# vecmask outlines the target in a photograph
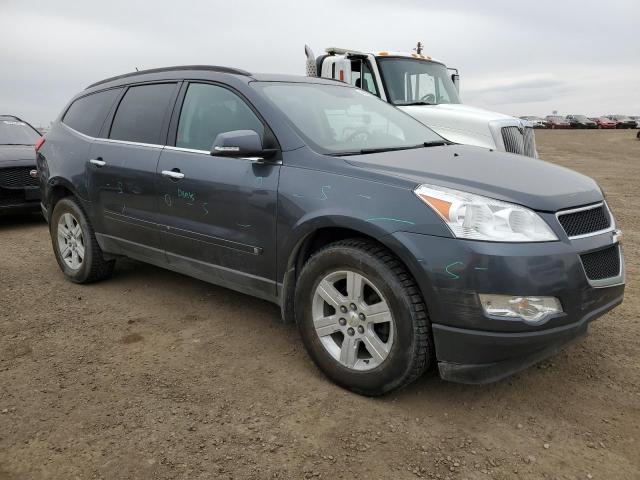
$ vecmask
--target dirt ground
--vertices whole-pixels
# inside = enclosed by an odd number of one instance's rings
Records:
[[[542,131],[537,134],[540,156],[592,176],[602,185],[625,236],[627,270],[626,300],[623,305],[592,324],[589,336],[556,356],[505,381],[485,386],[465,386],[443,382],[432,373],[402,391],[377,399],[363,398],[338,388],[322,376],[303,350],[295,326],[281,324],[277,306],[190,278],[132,261],[120,261],[114,279],[87,287],[65,281],[53,257],[47,227],[39,219],[0,218],[0,480],[46,479],[175,479],[311,478],[566,479],[640,479],[640,304],[638,288],[640,253],[640,144],[633,131]]]

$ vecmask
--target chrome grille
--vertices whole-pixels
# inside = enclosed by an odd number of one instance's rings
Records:
[[[11,167],[7,168],[0,168],[0,187],[18,188],[30,186],[38,186],[38,180],[30,176],[30,171],[35,169],[35,167]]]
[[[620,254],[618,245],[614,245],[607,248],[581,255],[580,256],[586,275],[589,280],[601,280],[609,278],[616,277],[620,274]]]
[[[558,212],[557,217],[569,238],[600,232],[608,229],[611,225],[611,216],[603,203],[575,210],[566,211],[566,213]]]
[[[534,130],[530,127],[526,127],[508,126],[501,129],[502,136],[506,152],[519,154],[534,157],[536,151]]]

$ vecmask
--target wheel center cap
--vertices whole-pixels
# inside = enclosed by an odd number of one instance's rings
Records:
[[[352,327],[356,327],[359,323],[359,319],[357,313],[355,312],[350,312],[347,320],[348,324]]]

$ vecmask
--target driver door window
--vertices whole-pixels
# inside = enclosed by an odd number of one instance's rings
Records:
[[[262,140],[264,136],[264,126],[255,114],[239,96],[227,89],[213,84],[194,84],[189,85],[180,115],[176,140],[176,147],[199,150],[210,151],[213,144],[218,134],[236,130],[255,130],[260,136]]]
[[[374,76],[373,75],[368,62],[360,60],[353,60],[351,63],[352,72],[351,77],[351,84],[356,87],[364,90],[374,95],[379,96]],[[362,72],[362,78],[360,77]]]

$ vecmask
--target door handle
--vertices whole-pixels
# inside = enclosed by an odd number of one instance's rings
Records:
[[[163,170],[161,173],[162,176],[167,177],[178,180],[179,179],[183,179],[185,176],[185,174],[180,172],[181,171],[167,170]]]
[[[100,158],[96,158],[98,159],[90,159],[89,162],[94,165],[100,168],[107,164],[107,163]]]

